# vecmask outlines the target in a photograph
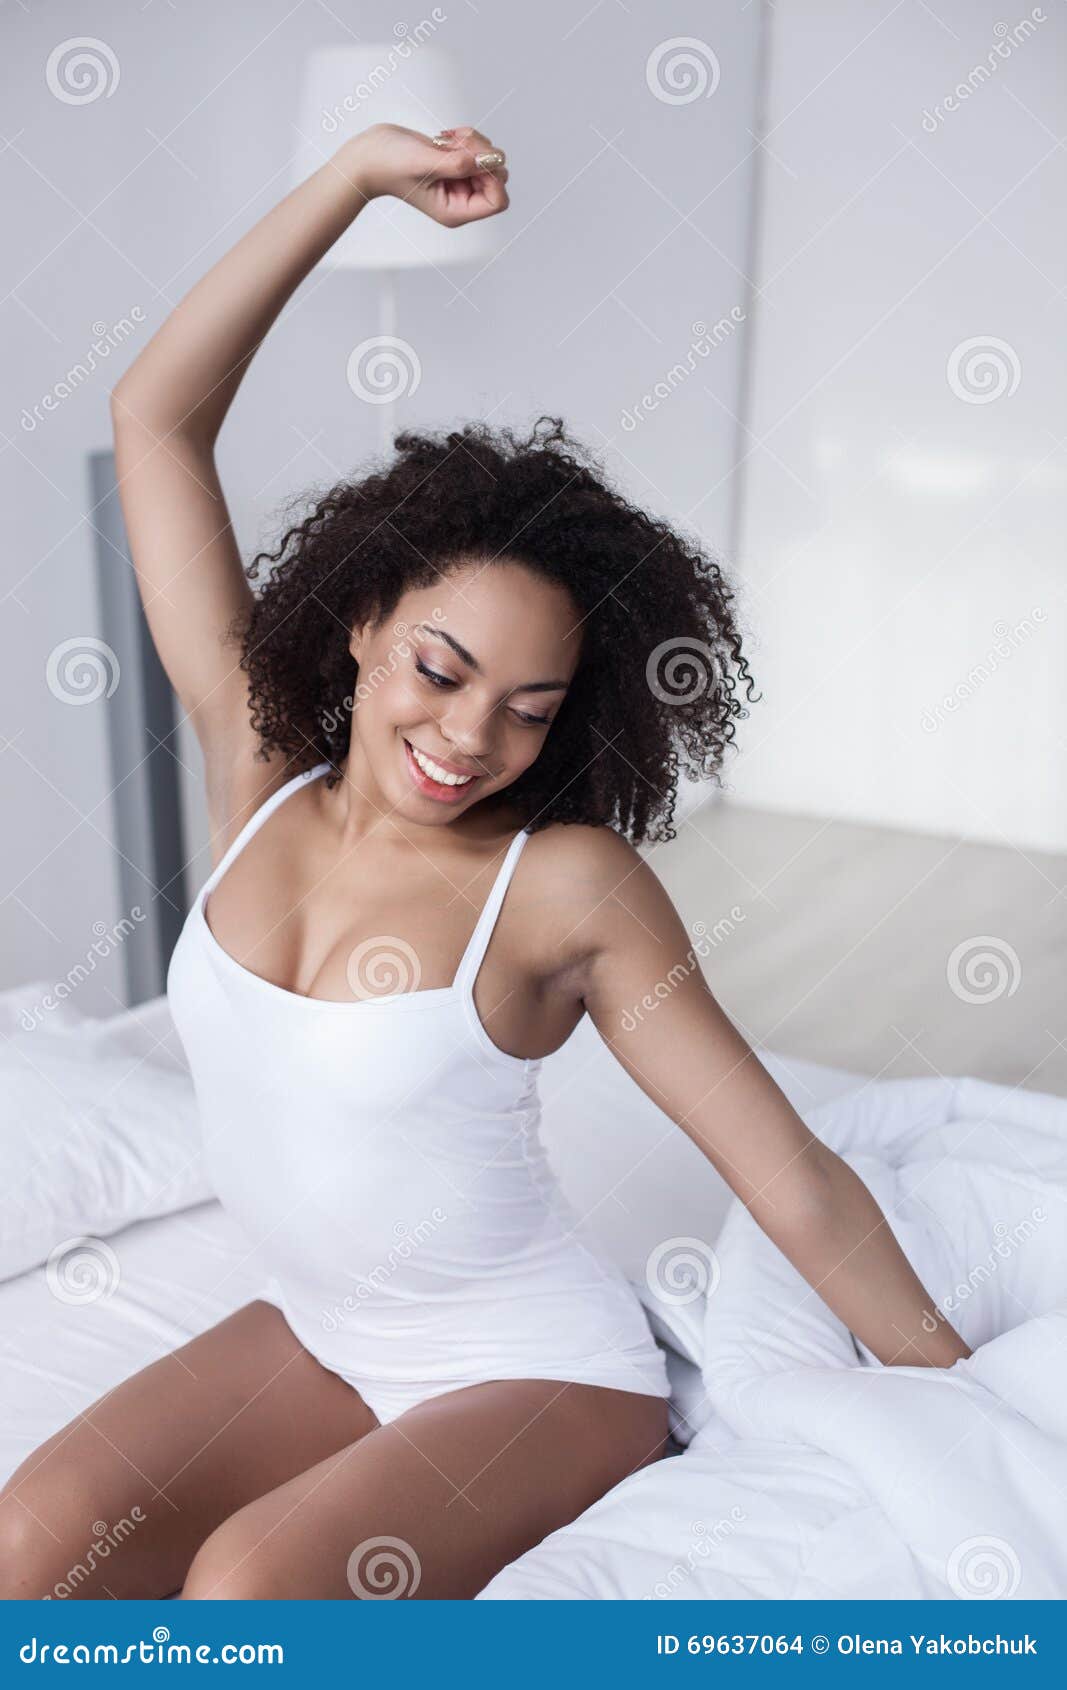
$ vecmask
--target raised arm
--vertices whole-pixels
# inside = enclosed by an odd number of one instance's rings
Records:
[[[580,956],[581,994],[588,1013],[616,1057],[651,1099],[698,1145],[767,1234],[843,1323],[885,1364],[948,1366],[971,1353],[957,1332],[943,1319],[897,1242],[875,1197],[848,1164],[813,1135],[711,994],[681,919],[652,869],[627,842],[606,828],[581,843],[586,861],[568,879],[577,893],[570,942]]]
[[[258,739],[250,721],[246,678],[224,637],[233,619],[248,609],[251,599],[215,464],[216,437],[251,360],[293,291],[371,199],[388,193],[405,199],[439,223],[455,227],[506,207],[506,170],[480,170],[476,159],[492,147],[488,139],[469,127],[453,130],[445,147],[398,125],[376,125],[354,137],[249,230],[179,303],[112,391],[111,408],[120,499],[146,617],[162,663],[202,745],[216,858],[250,814],[286,776],[280,757],[255,762]]]

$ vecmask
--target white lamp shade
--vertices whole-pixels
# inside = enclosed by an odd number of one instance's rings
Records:
[[[422,45],[406,33],[393,42],[323,48],[310,53],[302,78],[298,148],[293,167],[294,186],[327,161],[346,138],[377,122],[395,123],[431,135],[441,129],[474,121],[452,55],[433,45]],[[323,259],[330,266],[361,269],[388,269],[480,263],[491,257],[500,245],[493,218],[450,230],[393,197],[371,201]]]

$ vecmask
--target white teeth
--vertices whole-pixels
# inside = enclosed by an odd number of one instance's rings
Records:
[[[467,784],[475,777],[471,776],[459,776],[446,771],[423,754],[408,742],[413,756],[419,767],[432,779],[441,785],[460,786]]]

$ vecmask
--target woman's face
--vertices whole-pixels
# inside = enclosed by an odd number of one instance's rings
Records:
[[[368,625],[355,631],[349,647],[359,666],[348,773],[355,784],[392,813],[414,822],[446,822],[515,781],[537,758],[578,664],[581,644],[580,616],[568,593],[517,563],[465,564],[429,587],[407,591],[381,626]]]

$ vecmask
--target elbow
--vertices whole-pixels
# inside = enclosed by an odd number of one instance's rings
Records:
[[[824,1235],[840,1211],[842,1178],[849,1180],[853,1177],[850,1168],[832,1151],[817,1141],[809,1152],[800,1157],[779,1180],[773,1182],[762,1193],[762,1213],[755,1213],[755,1217],[772,1236],[792,1242],[801,1242]]]
[[[138,378],[132,379],[128,371],[110,391],[109,402],[113,440],[121,439],[150,449],[166,439],[174,449],[186,441],[200,451],[211,452],[218,430],[199,426],[195,413],[183,415],[161,398],[159,384]]]
[[[140,365],[139,357],[126,370],[115,383],[109,394],[109,406],[113,429],[126,427],[158,436],[167,432],[173,426],[174,418],[167,413],[173,409],[165,400],[166,387],[159,377]]]
[[[139,384],[132,383],[127,372],[109,392],[109,407],[113,431],[124,425],[133,425],[142,428],[153,426],[150,411],[143,390],[139,391]]]
[[[140,414],[140,407],[131,387],[123,377],[111,390],[109,396],[109,409],[113,437],[121,430],[128,430],[135,426],[145,427]]]

